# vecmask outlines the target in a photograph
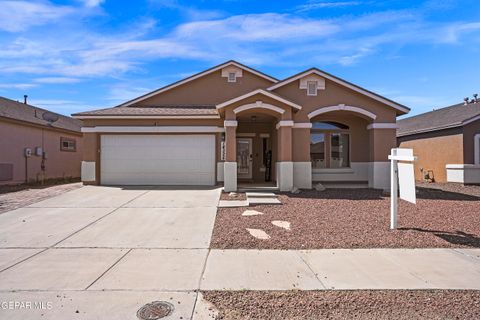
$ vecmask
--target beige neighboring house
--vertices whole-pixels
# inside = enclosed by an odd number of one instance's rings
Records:
[[[455,182],[467,184],[480,184],[480,100],[476,98],[465,102],[397,121],[399,126],[397,133],[399,147],[412,148],[418,158],[415,164],[416,169],[415,176],[417,180],[433,180],[437,182]]]
[[[274,184],[283,191],[299,188],[311,188],[313,183],[354,183],[375,188],[389,188],[389,163],[387,158],[391,148],[396,146],[396,117],[410,112],[407,107],[320,70],[313,68],[280,81],[273,77],[234,61],[229,61],[222,64],[112,108],[77,113],[72,116],[83,121],[84,155],[82,166],[82,178],[85,183],[109,185],[212,185],[223,183],[226,191],[235,191],[239,183]]]
[[[44,179],[76,178],[80,177],[80,171],[82,155],[82,144],[81,121],[51,112],[47,110],[5,98],[0,96],[0,185],[9,184],[19,184],[27,182],[38,182]]]

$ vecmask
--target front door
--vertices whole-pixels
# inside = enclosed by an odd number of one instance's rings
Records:
[[[237,173],[238,179],[252,179],[252,164],[253,160],[252,149],[252,138],[237,138]]]

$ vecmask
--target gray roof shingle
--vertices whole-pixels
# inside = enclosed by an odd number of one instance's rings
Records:
[[[2,117],[48,127],[67,130],[77,132],[81,132],[81,121],[40,108],[2,97],[0,97],[0,117]],[[48,112],[58,116],[58,120],[51,124],[47,121],[43,119],[42,115]]]
[[[427,132],[462,126],[465,122],[477,116],[480,116],[480,102],[476,103],[471,103],[466,105],[463,103],[457,104],[411,117],[397,121],[398,127],[397,132],[397,136],[405,136],[423,132]]]
[[[219,115],[214,105],[177,105],[175,106],[151,106],[147,107],[127,106],[122,106],[110,108],[88,111],[74,114],[71,116],[144,116],[213,116]]]

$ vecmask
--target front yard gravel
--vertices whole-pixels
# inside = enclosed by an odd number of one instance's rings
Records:
[[[21,185],[19,186],[4,186],[0,187],[0,213],[12,210],[32,204],[64,193],[81,187],[84,185],[80,182],[70,183],[54,185],[38,186],[40,185],[30,186]]]
[[[242,291],[238,292],[226,291],[211,291],[203,292],[204,298],[210,302],[220,311],[216,319],[232,320],[253,319],[269,320],[290,319],[395,319],[403,320],[422,319],[480,319],[480,291],[426,290],[421,291],[405,290],[383,290],[373,291],[360,290],[356,291]]]
[[[389,230],[390,198],[378,190],[366,189],[328,189],[322,192],[313,190],[303,191],[299,194],[284,193],[279,195],[282,205],[273,206],[261,205],[252,208],[265,214],[254,216],[240,216],[248,208],[220,208],[217,215],[211,244],[212,248],[227,249],[238,248],[277,249],[363,248],[421,248],[444,247],[480,247],[480,187],[476,186],[436,185],[418,185],[417,205],[399,201],[398,231]],[[249,234],[247,228],[264,230],[271,238],[267,240],[256,239]],[[271,224],[275,219],[291,222],[291,232]]]

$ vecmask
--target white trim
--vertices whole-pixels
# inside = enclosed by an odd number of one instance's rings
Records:
[[[289,127],[293,127],[294,125],[294,121],[290,120],[283,120],[279,121],[276,125],[276,129],[278,130],[279,128],[284,126]]]
[[[361,114],[366,116],[374,120],[375,120],[377,116],[373,113],[364,109],[357,107],[351,106],[347,106],[343,104],[340,104],[336,106],[320,107],[320,108],[313,111],[308,114],[308,118],[310,119],[321,114],[322,114],[335,111],[347,111]]]
[[[268,133],[260,133],[259,136],[261,138],[269,138],[270,136],[270,134]]]
[[[237,127],[238,125],[238,121],[234,120],[225,120],[224,123],[224,127]]]
[[[395,123],[373,123],[366,126],[367,130],[376,129],[397,129],[398,127],[399,126]]]
[[[97,132],[110,133],[185,133],[183,132],[192,133],[209,133],[224,132],[225,129],[221,127],[209,126],[97,126],[95,127],[82,127],[81,131],[85,133],[93,133]]]
[[[480,165],[480,133],[477,133],[474,137],[474,162],[476,165]]]
[[[294,123],[293,129],[294,128],[306,128],[311,129],[312,127],[312,123],[308,122],[309,123],[296,123],[298,122]]]
[[[147,99],[153,96],[171,89],[199,78],[224,68],[232,65],[247,71],[270,81],[275,83],[279,81],[275,79],[245,66],[240,65],[234,61],[230,61],[225,63],[205,71],[189,77],[151,92],[144,95],[135,99],[128,101],[118,106],[128,106],[140,101]]]
[[[480,168],[480,165],[466,164],[446,164],[446,169],[457,169],[474,168]]]
[[[236,114],[240,113],[240,112],[252,109],[258,109],[256,108],[262,109],[266,109],[271,110],[280,114],[282,114],[286,111],[283,109],[270,104],[264,103],[261,101],[257,101],[257,102],[240,106],[234,109],[233,112]]]
[[[135,115],[113,116],[104,116],[100,115],[88,116],[84,116],[78,115],[80,116],[72,116],[73,118],[78,119],[134,119],[220,119],[219,115],[196,116],[195,115],[189,116],[167,116],[155,115],[145,116]]]
[[[256,133],[236,133],[236,137],[255,137],[256,135]]]
[[[477,120],[480,120],[480,115],[476,115],[478,116],[475,116],[462,122],[463,126],[464,125],[468,124]]]
[[[238,97],[229,100],[224,102],[217,105],[216,108],[219,109],[223,108],[231,104],[242,100],[249,97],[253,96],[257,94],[262,94],[266,96],[286,104],[299,110],[303,107],[297,104],[287,100],[272,93],[262,89],[257,89],[255,90]]]
[[[302,78],[310,74],[315,74],[325,78],[329,80],[342,85],[350,89],[363,94],[371,98],[381,102],[391,107],[403,112],[408,113],[410,110],[407,108],[394,102],[361,88],[360,88],[341,79],[339,79],[319,70],[308,70],[300,74],[287,80],[278,82],[266,89],[270,91],[274,90],[282,86]]]

